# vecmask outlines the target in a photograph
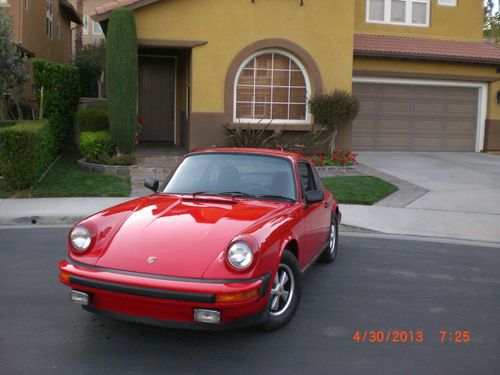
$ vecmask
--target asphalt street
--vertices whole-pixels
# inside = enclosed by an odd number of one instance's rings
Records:
[[[68,301],[68,289],[58,282],[57,261],[66,256],[66,228],[35,228],[31,229],[0,229],[0,374],[182,374],[187,373],[254,374],[500,374],[500,249],[429,242],[342,236],[337,262],[332,265],[316,265],[305,276],[302,302],[294,320],[280,331],[267,333],[251,328],[227,332],[207,332],[174,330],[112,320],[89,314]],[[421,342],[386,342],[385,337],[388,331],[422,332]],[[370,331],[383,331],[384,342],[369,342]],[[456,343],[457,332],[468,331],[469,343]],[[357,343],[352,337],[360,330],[360,339],[367,330],[366,342]],[[441,341],[441,330],[454,333]]]

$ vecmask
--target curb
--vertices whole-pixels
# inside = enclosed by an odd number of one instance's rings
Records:
[[[33,226],[56,225],[72,225],[86,217],[87,216],[27,216],[23,217],[0,217],[0,226]]]

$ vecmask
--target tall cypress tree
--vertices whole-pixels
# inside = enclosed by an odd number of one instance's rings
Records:
[[[135,141],[135,134],[137,130],[137,109],[138,71],[138,59],[136,27],[133,12],[127,8],[120,8],[112,11],[108,24],[106,58],[106,80],[108,115],[112,139],[117,148],[118,154],[132,152]]]

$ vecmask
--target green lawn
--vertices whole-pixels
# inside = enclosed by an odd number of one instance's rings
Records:
[[[0,199],[4,198],[8,198],[12,196],[13,195],[13,191],[9,188],[8,188],[3,180],[0,180]]]
[[[78,168],[76,161],[81,157],[79,153],[74,150],[63,155],[36,187],[32,193],[32,197],[83,197],[87,196],[104,197],[116,196],[123,197],[128,197],[130,194],[130,181],[128,177],[116,176],[90,172]]]
[[[324,178],[323,181],[327,189],[333,193],[340,203],[349,204],[371,205],[375,203],[398,190],[397,186],[378,178],[370,176],[336,176],[332,177]]]

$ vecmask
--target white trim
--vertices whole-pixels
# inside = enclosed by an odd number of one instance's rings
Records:
[[[401,26],[418,27],[430,27],[431,0],[401,0],[406,2],[406,7],[405,14],[406,22],[395,22],[391,21],[391,0],[384,0],[384,21],[374,20],[370,20],[370,6],[371,0],[366,0],[365,13],[365,19],[366,23],[380,24]],[[427,6],[426,19],[426,23],[424,24],[413,23],[412,15],[413,11],[412,6],[413,2],[420,3],[425,3]]]
[[[261,123],[267,124],[269,122],[273,124],[311,124],[311,115],[307,108],[307,102],[311,95],[311,88],[309,76],[304,66],[297,57],[281,49],[265,49],[256,52],[247,57],[241,64],[235,76],[233,84],[233,122],[236,123],[240,122],[247,123],[252,123],[256,124]],[[257,56],[269,53],[273,53],[282,55],[289,58],[292,61],[298,66],[304,78],[306,85],[306,118],[303,120],[255,119],[244,119],[246,118],[238,119],[237,116],[237,86],[243,68],[253,59]],[[270,110],[271,118],[272,116],[272,105]],[[254,69],[254,74],[256,74],[257,69]],[[271,95],[273,95],[273,91],[271,88]],[[257,87],[260,85],[251,85]],[[269,70],[268,68],[263,70]],[[271,69],[273,73],[275,72]]]
[[[483,82],[463,81],[436,80],[422,79],[409,79],[391,78],[369,77],[360,76],[356,77],[353,77],[353,83],[368,83],[391,84],[407,85],[428,86],[451,87],[459,87],[478,88],[478,109],[476,131],[476,137],[475,152],[482,152],[484,149],[485,127],[487,113],[488,91],[488,84]]]
[[[177,56],[161,55],[139,54],[138,57],[148,57],[161,58],[174,59],[174,145],[178,145],[177,138],[177,68],[178,70],[177,61]],[[137,107],[139,107],[139,94],[137,97]],[[140,60],[139,58],[139,62],[140,64]],[[138,89],[139,91],[139,86]]]
[[[438,4],[439,6],[443,6],[456,7],[457,5],[457,0],[438,0]]]

